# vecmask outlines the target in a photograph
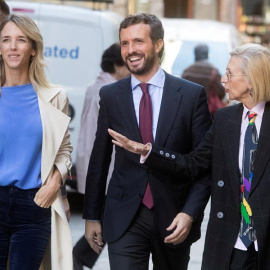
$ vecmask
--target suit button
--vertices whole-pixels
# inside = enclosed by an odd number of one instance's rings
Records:
[[[224,215],[222,212],[218,212],[217,215],[218,218],[221,219],[225,216]]]
[[[168,153],[166,153],[165,156],[168,157],[171,155]]]
[[[138,196],[138,198],[143,198],[143,194],[141,193],[139,193]]]
[[[162,150],[159,152],[161,156],[162,154],[163,156],[164,152]]]
[[[147,173],[150,174],[153,172],[149,169],[147,169]]]
[[[171,155],[171,158],[174,159],[175,159],[175,155]]]
[[[225,186],[224,185],[224,181],[220,180],[218,182],[218,186],[221,187]]]

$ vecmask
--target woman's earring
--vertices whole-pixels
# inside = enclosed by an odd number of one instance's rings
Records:
[[[249,88],[248,91],[251,97],[253,97],[253,93],[252,88]]]

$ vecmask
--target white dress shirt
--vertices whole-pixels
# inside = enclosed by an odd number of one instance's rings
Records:
[[[243,105],[244,107],[242,118],[241,129],[240,137],[239,152],[239,160],[238,158],[240,172],[242,173],[243,153],[244,139],[246,130],[249,122],[247,118],[247,113],[248,111],[252,111],[257,114],[256,118],[255,119],[255,124],[257,132],[259,139],[260,130],[265,106],[265,102],[259,102],[255,107],[250,110]],[[239,236],[238,237],[236,243],[234,247],[241,250],[247,250],[246,246],[243,243]],[[257,241],[258,240],[254,241],[255,249],[257,252],[258,250],[258,245]]]
[[[164,72],[160,67],[157,72],[147,83],[150,84],[148,88],[150,96],[151,96],[153,113],[152,111],[152,127],[153,137],[155,141],[155,139],[158,121],[160,109],[162,99],[163,91],[165,80],[165,74]],[[139,108],[140,102],[142,95],[142,91],[138,84],[142,83],[138,80],[132,75],[131,78],[131,83],[132,91],[134,106],[135,111],[138,125],[139,127]]]

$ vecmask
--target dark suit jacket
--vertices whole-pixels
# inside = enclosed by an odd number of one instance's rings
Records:
[[[152,171],[146,166],[140,163],[140,156],[129,152],[124,149],[116,147],[115,163],[106,198],[106,203],[104,198],[106,183],[106,179],[113,146],[107,129],[110,128],[126,136],[132,140],[141,142],[141,139],[134,109],[130,77],[109,85],[102,87],[100,93],[100,107],[96,137],[89,164],[86,186],[83,218],[90,220],[100,220],[102,216],[102,210],[105,202],[103,221],[103,239],[108,242],[115,241],[123,235],[131,223],[141,203],[146,186],[149,180],[153,196],[156,222],[157,222],[162,238],[169,234],[166,230],[178,212],[182,210],[191,187],[193,179],[189,177],[180,177],[173,174]],[[206,92],[203,87],[179,78],[166,74],[163,94],[155,140],[157,144],[182,153],[190,153],[199,143],[211,124],[211,120],[207,104]],[[198,239],[200,235],[200,222],[203,216],[200,210],[198,216],[198,226],[194,225],[194,229],[186,243],[190,243]],[[195,216],[198,210],[196,201],[203,199],[199,196],[195,198],[190,197],[190,202],[186,206],[186,211],[193,211]],[[166,179],[166,185],[161,179]],[[196,207],[191,206],[193,202]],[[204,205],[206,203],[203,197]]]
[[[240,133],[243,108],[242,103],[237,105],[220,109],[215,113],[213,125],[197,149],[188,156],[179,155],[170,151],[170,157],[173,153],[176,157],[174,160],[165,157],[159,153],[166,150],[155,145],[146,163],[153,171],[156,167],[160,169],[165,169],[169,172],[179,173],[187,175],[191,174],[196,175],[206,171],[212,166],[211,197],[211,208],[210,217],[207,230],[203,258],[202,269],[207,270],[216,270],[229,269],[229,264],[232,251],[239,233],[241,217],[240,212],[240,175],[238,162]],[[264,114],[263,116],[255,162],[255,167],[249,200],[254,219],[254,225],[256,230],[259,252],[259,270],[266,270],[270,269],[270,166],[269,162],[270,158],[270,103],[266,103]]]

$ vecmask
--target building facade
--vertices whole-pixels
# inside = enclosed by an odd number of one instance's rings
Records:
[[[232,24],[237,27],[241,34],[243,43],[250,42],[261,43],[267,46],[270,44],[270,0],[93,0],[91,1],[87,0],[82,2],[78,1],[72,2],[73,4],[85,6],[96,9],[109,9],[125,17],[129,14],[140,12],[146,12],[153,13],[159,17],[178,18],[210,19]],[[71,4],[71,2],[66,0],[62,0],[61,3]]]

